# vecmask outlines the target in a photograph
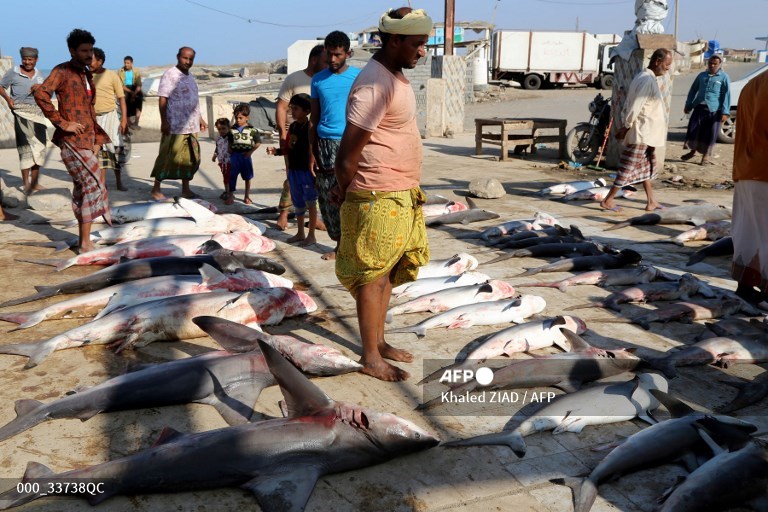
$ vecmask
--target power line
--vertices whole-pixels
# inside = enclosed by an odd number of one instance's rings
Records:
[[[224,15],[236,18],[247,23],[251,23],[267,25],[284,28],[318,28],[338,26],[350,23],[362,21],[366,19],[373,19],[376,13],[373,13],[364,17],[348,20],[338,21],[331,24],[310,25],[284,24],[251,18],[247,18],[233,13],[217,9],[192,0],[186,0],[186,2]]]
[[[602,1],[587,2],[577,1],[553,0],[536,0],[542,3],[547,3],[567,5],[616,5],[628,3],[632,3],[633,0]]]

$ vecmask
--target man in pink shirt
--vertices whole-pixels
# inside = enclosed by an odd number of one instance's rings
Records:
[[[363,349],[363,372],[382,380],[399,381],[409,378],[408,372],[385,361],[411,362],[414,358],[409,352],[392,347],[384,339],[385,318],[393,286],[415,280],[420,266],[429,262],[429,251],[421,206],[426,198],[419,187],[422,159],[422,144],[416,121],[416,102],[411,86],[403,74],[403,68],[414,68],[419,58],[425,56],[425,47],[433,23],[424,11],[404,7],[384,13],[379,24],[382,46],[360,73],[352,86],[347,105],[347,121],[336,160],[335,170],[338,186],[334,195],[341,203],[341,238],[336,261],[336,276],[356,299],[357,313]]]

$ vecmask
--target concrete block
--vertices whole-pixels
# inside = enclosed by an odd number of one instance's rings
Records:
[[[445,80],[436,78],[427,79],[426,86],[426,126],[425,137],[438,137],[443,135],[445,128],[445,93],[446,87]]]
[[[469,191],[474,197],[489,199],[494,199],[503,197],[506,193],[501,183],[497,179],[481,177],[482,178],[476,178],[471,181],[469,187]]]
[[[63,188],[52,188],[39,191],[27,197],[27,204],[30,209],[41,211],[55,211],[67,209],[71,209],[71,205],[72,197],[69,189]]]

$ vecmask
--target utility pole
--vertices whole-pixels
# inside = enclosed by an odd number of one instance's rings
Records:
[[[455,0],[445,0],[445,10],[444,33],[445,33],[444,40],[444,55],[451,56],[454,54],[454,28],[455,6]]]
[[[676,0],[675,5],[675,14],[674,31],[675,39],[677,42],[678,38],[678,26],[679,10],[679,6],[680,0]]]

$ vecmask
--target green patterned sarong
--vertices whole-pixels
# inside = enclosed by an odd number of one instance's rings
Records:
[[[389,273],[393,286],[416,280],[418,269],[429,261],[429,249],[421,205],[425,202],[425,195],[418,187],[410,190],[389,192],[356,191],[347,193],[341,208],[341,237],[336,259],[336,273],[340,282],[355,296],[359,287],[370,283]]]
[[[196,134],[173,134],[169,135],[162,135],[158,155],[150,176],[159,181],[168,179],[179,180],[191,180],[199,168],[200,164],[200,147]]]

